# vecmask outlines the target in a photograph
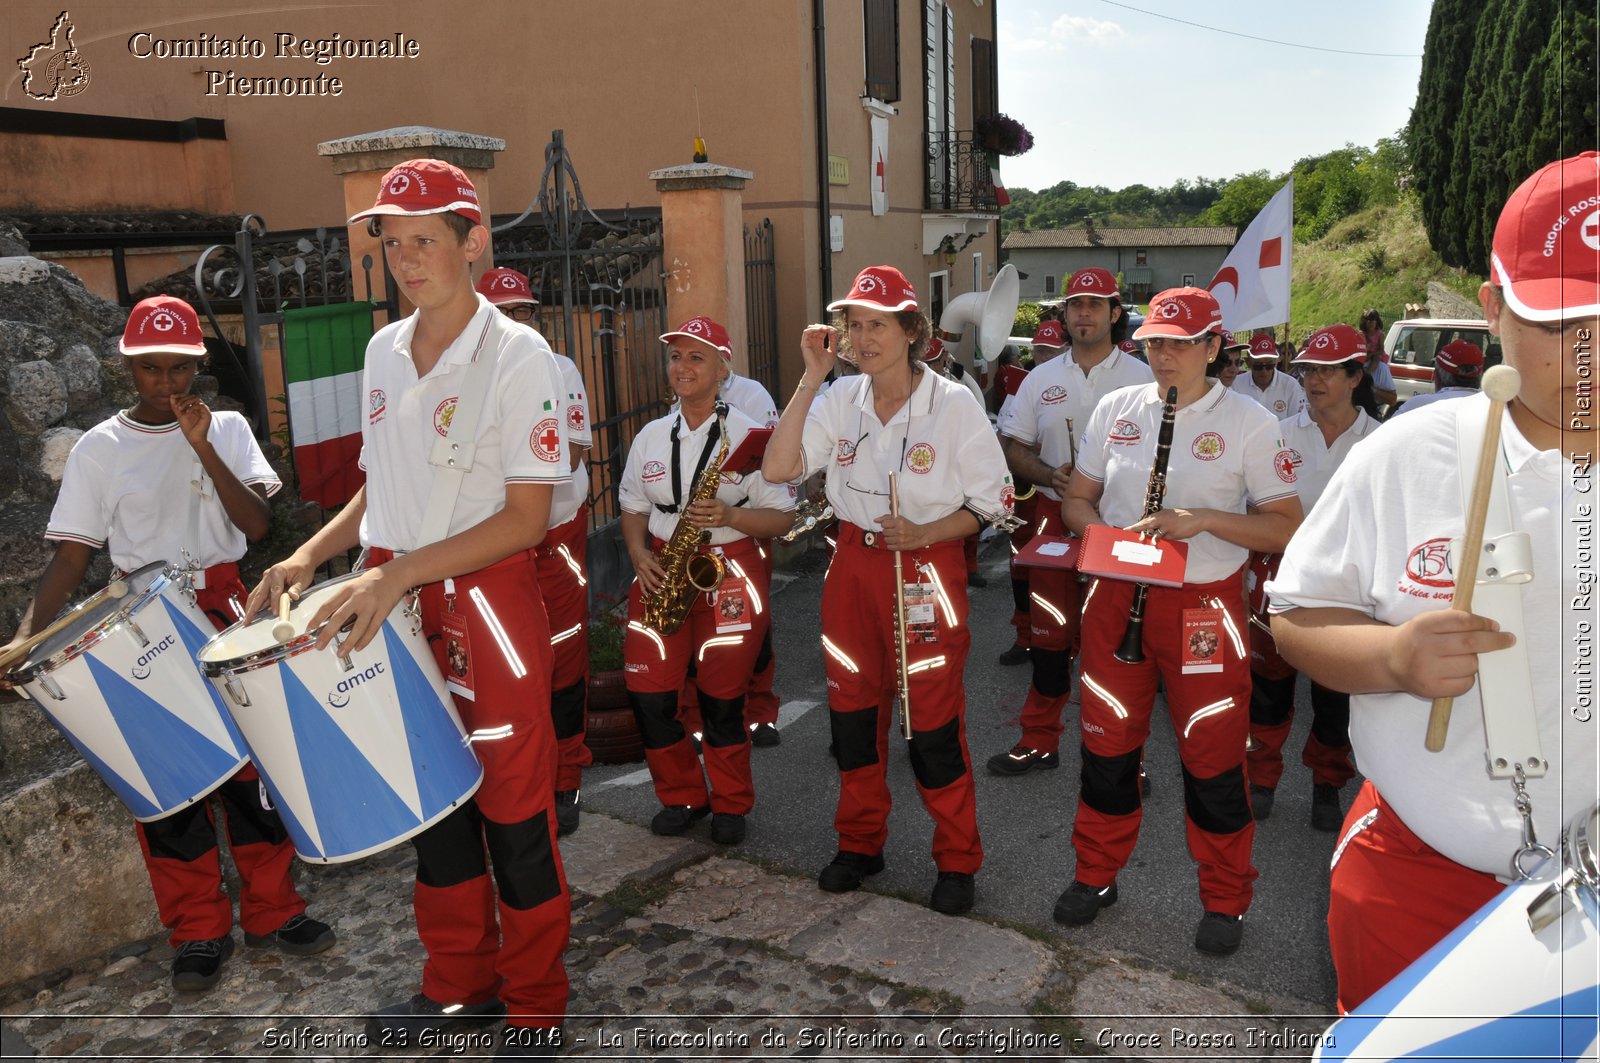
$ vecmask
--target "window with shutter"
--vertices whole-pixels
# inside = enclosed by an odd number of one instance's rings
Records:
[[[865,95],[886,102],[897,102],[900,98],[900,83],[898,0],[863,0],[865,64],[866,78]]]

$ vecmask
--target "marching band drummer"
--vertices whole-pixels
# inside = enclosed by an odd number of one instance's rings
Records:
[[[785,533],[793,520],[794,490],[765,481],[758,472],[742,476],[722,470],[715,493],[703,499],[696,490],[726,443],[730,458],[757,423],[719,399],[719,389],[730,368],[711,339],[722,326],[701,316],[660,337],[667,346],[667,373],[678,400],[677,410],[644,426],[633,441],[619,487],[622,535],[637,577],[631,590],[624,658],[628,695],[643,738],[648,766],[662,807],[650,824],[656,835],[680,835],[708,812],[712,813],[711,838],[720,845],[741,843],[755,796],[750,764],[750,733],[744,723],[745,692],[769,629],[769,575],[757,543]],[[725,570],[716,590],[701,593],[663,566],[663,548],[681,535],[690,535],[690,552],[720,554]],[[696,663],[698,699],[703,725],[704,772],[679,715],[679,696],[692,660]],[[646,598],[665,591],[694,597],[682,626],[668,634],[647,624]]]
[[[220,631],[239,619],[245,595],[237,563],[250,541],[266,535],[271,515],[266,499],[281,486],[241,414],[212,410],[189,390],[207,354],[197,314],[186,302],[166,295],[141,300],[131,312],[119,347],[137,395],[136,404],[85,433],[72,448],[45,536],[57,546],[9,650],[50,621],[78,587],[95,552],[104,545],[117,569],[128,573],[156,561],[177,564],[191,558],[203,570],[193,578],[197,603]],[[201,800],[135,828],[162,923],[171,930],[173,988],[192,992],[213,987],[232,948],[232,904],[222,884],[216,831],[209,800]],[[334,945],[334,930],[307,915],[289,874],[295,852],[278,814],[263,805],[256,767],[249,762],[218,789],[232,855],[241,879],[240,918],[247,946],[275,945],[290,954],[316,954]],[[201,507],[197,519],[176,518],[189,506]],[[192,481],[205,483],[206,496],[196,496]]]
[[[1204,909],[1193,944],[1201,951],[1227,955],[1238,948],[1257,870],[1250,864],[1254,827],[1246,792],[1245,758],[1250,690],[1243,572],[1250,550],[1281,551],[1302,517],[1293,471],[1270,412],[1215,380],[1222,341],[1219,304],[1206,290],[1188,287],[1161,292],[1134,337],[1144,340],[1155,383],[1113,391],[1092,413],[1068,490],[1066,522],[1080,536],[1090,524],[1104,524],[1188,542],[1183,588],[1148,588],[1139,664],[1115,657],[1128,625],[1136,584],[1124,579],[1098,578],[1087,593],[1082,624],[1080,723],[1083,747],[1082,781],[1072,840],[1078,861],[1073,881],[1057,901],[1053,917],[1066,925],[1085,925],[1118,900],[1116,878],[1134,850],[1142,813],[1138,777],[1159,677],[1182,760],[1189,851],[1199,866],[1199,887]],[[1163,508],[1144,518],[1166,393],[1178,389]]]
[[[841,776],[835,821],[840,851],[819,875],[819,887],[832,893],[858,889],[866,876],[882,871],[890,798],[886,775],[891,709],[898,680],[895,551],[900,551],[906,603],[903,637],[909,674],[910,760],[924,806],[934,820],[933,854],[938,873],[928,906],[947,915],[970,911],[983,854],[977,827],[974,786],[965,734],[963,677],[970,640],[962,538],[1011,514],[1013,491],[999,445],[983,409],[958,385],[924,368],[918,356],[932,333],[909,281],[893,266],[871,266],[857,276],[849,294],[828,308],[844,312],[850,350],[861,375],[839,379],[815,409],[808,400],[834,366],[845,331],[813,324],[801,336],[805,373],[769,444],[764,471],[769,480],[795,482],[826,468],[826,495],[840,519],[837,549],[823,588],[822,633],[834,753]],[[898,483],[900,517],[891,516],[890,474]]]

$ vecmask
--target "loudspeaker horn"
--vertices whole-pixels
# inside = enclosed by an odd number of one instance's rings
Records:
[[[948,342],[959,342],[968,326],[976,326],[978,351],[982,360],[993,361],[1003,349],[1014,322],[1020,298],[1020,282],[1016,268],[1009,263],[1001,267],[987,292],[964,293],[951,301],[942,314],[938,324],[941,337]]]

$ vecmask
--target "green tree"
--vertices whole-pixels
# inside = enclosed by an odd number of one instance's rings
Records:
[[[1225,184],[1215,202],[1205,211],[1203,218],[1206,224],[1233,227],[1241,229],[1249,224],[1282,185],[1283,180],[1272,176],[1265,169],[1248,174],[1241,174]]]

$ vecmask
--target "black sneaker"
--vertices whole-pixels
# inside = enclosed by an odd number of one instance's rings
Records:
[[[948,915],[964,914],[972,909],[975,895],[974,876],[966,873],[939,871],[928,905],[932,910]]]
[[[694,822],[710,813],[709,806],[696,807],[686,806],[666,806],[653,817],[651,824],[652,833],[662,836],[676,836],[684,834]]]
[[[1237,950],[1242,940],[1242,917],[1207,911],[1199,922],[1194,943],[1196,950],[1215,955],[1229,955]]]
[[[1002,776],[1012,776],[1021,775],[1035,769],[1048,770],[1059,767],[1059,755],[1055,753],[1047,753],[1018,744],[1008,752],[994,755],[987,762],[987,767],[990,773]]]
[[[280,951],[294,955],[312,955],[326,951],[336,943],[336,934],[330,926],[301,913],[291,917],[279,928],[267,935],[244,934],[245,944],[250,947],[276,946]]]
[[[580,822],[579,789],[555,791],[555,812],[558,828],[557,837],[572,834],[578,827]]]
[[[499,1046],[494,1058],[517,1060],[540,1060],[556,1058],[564,1046],[564,1032],[562,1027],[527,1027],[507,1025],[501,1029],[498,1041]]]
[[[234,943],[230,935],[215,939],[205,939],[186,941],[178,945],[172,967],[172,985],[175,990],[192,992],[208,990],[219,981],[221,965],[234,952]]]
[[[824,891],[838,893],[856,890],[861,886],[866,876],[881,872],[885,866],[882,854],[870,855],[841,850],[819,874],[818,885]]]
[[[1252,784],[1250,788],[1250,802],[1253,818],[1259,822],[1269,819],[1273,809],[1275,798],[1275,790],[1269,787]]]
[[[1323,832],[1337,832],[1343,824],[1344,814],[1341,809],[1338,788],[1330,784],[1314,784],[1313,789],[1310,822],[1313,829]]]
[[[1058,899],[1054,908],[1053,917],[1056,922],[1066,925],[1084,926],[1094,921],[1100,910],[1115,905],[1119,896],[1115,882],[1106,887],[1094,887],[1075,879]]]
[[[1019,644],[1014,645],[1002,653],[998,659],[998,663],[1003,666],[1017,666],[1028,662],[1029,658],[1028,648]]]
[[[735,845],[742,842],[746,835],[746,822],[744,814],[714,813],[712,817],[711,830],[711,840],[718,845]]]
[[[781,742],[781,734],[775,725],[770,723],[759,723],[750,725],[750,740],[752,745],[763,748],[778,746]]]
[[[435,1036],[445,1027],[464,1022],[483,1021],[502,1018],[506,1010],[505,1005],[495,996],[474,1005],[442,1004],[420,993],[407,1000],[381,1008],[367,1019],[366,1030],[372,1042],[379,1044],[413,1044],[424,1035]]]

